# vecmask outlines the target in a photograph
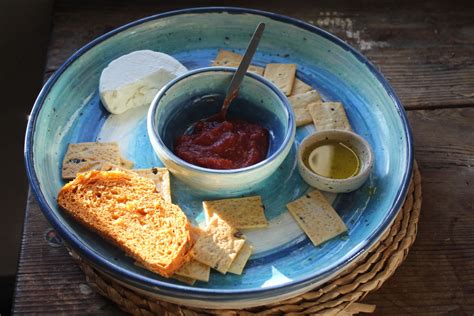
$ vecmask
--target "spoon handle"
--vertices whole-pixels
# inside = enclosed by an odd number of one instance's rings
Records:
[[[239,89],[241,83],[245,75],[250,64],[254,54],[256,50],[262,35],[265,27],[265,23],[260,23],[257,27],[246,50],[242,60],[233,76],[222,107],[220,114],[225,118],[228,108],[233,99],[237,96]]]

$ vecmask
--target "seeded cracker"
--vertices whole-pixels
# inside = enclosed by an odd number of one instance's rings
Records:
[[[316,90],[312,90],[307,92],[290,96],[288,99],[293,108],[306,108],[307,105],[314,102],[320,102],[321,98],[319,94]]]
[[[319,131],[331,129],[348,130],[352,130],[348,119],[345,112],[344,107],[341,102],[316,102],[310,103],[307,107],[308,111],[312,117],[316,130]]]
[[[253,251],[253,247],[247,242],[246,242],[231,265],[228,271],[230,273],[241,275],[245,266]]]
[[[268,79],[274,83],[285,95],[289,96],[292,91],[296,73],[296,64],[267,64],[265,68],[264,77]]]
[[[101,165],[100,168],[101,171],[108,171],[117,170],[122,171],[128,174],[137,175],[131,170],[126,168],[121,165],[117,165],[109,163],[106,162]]]
[[[189,285],[194,285],[194,284],[196,281],[197,280],[190,277],[178,275],[176,273],[171,277],[173,278]],[[146,269],[147,269],[145,266],[140,263],[136,261],[133,264],[141,268]]]
[[[133,168],[134,164],[133,162],[123,157],[121,157],[120,160],[120,166],[126,169],[130,169]]]
[[[166,201],[171,202],[171,196],[170,177],[168,169],[164,168],[160,168],[154,167],[155,168],[141,169],[134,169],[130,171],[132,171],[140,176],[148,178],[154,181],[156,185],[157,190],[163,197]]]
[[[303,81],[296,78],[295,79],[291,94],[291,96],[304,93],[310,91],[314,89],[309,85],[303,82]]]
[[[188,277],[177,275],[176,274],[172,275],[172,279],[173,278],[189,285],[193,285],[196,281],[195,279]],[[136,261],[135,260],[134,265],[135,265],[141,268],[146,269],[147,269],[145,266],[140,263]]]
[[[293,109],[295,115],[296,123],[297,127],[311,123],[313,121],[311,116],[309,112],[306,108],[309,103],[321,101],[319,93],[315,89],[307,92],[290,96],[288,99]]]
[[[178,275],[176,275],[176,274],[171,277],[179,281],[192,286],[196,281],[196,280],[191,278]]]
[[[175,272],[175,274],[180,276],[189,278],[205,282],[209,281],[210,272],[210,268],[209,266],[195,260],[191,260],[185,264],[179,269]]]
[[[263,204],[260,196],[254,196],[242,198],[226,199],[211,201],[204,201],[203,206],[207,219],[212,218],[213,215],[216,214],[229,225],[238,229],[244,229],[266,227],[268,226],[268,222],[265,216]]]
[[[241,55],[234,53],[230,51],[223,50],[219,50],[219,52],[211,66],[238,67],[243,57]],[[249,72],[255,73],[263,76],[264,72],[264,68],[252,65],[250,65],[248,69]]]
[[[120,165],[121,161],[121,157],[120,155],[118,143],[110,143],[84,142],[86,143],[69,144],[66,154],[63,160],[62,169],[62,177],[65,179],[72,179],[76,177],[77,173],[89,171],[93,169],[99,169],[103,163],[109,163],[117,165]]]
[[[347,227],[337,213],[325,198],[319,191],[315,190],[294,201],[287,204],[287,207],[294,218],[302,229],[307,235],[315,246],[317,246],[347,231]]]
[[[214,215],[210,220],[207,227],[196,242],[190,253],[194,259],[211,267],[224,274],[227,272],[233,261],[244,244],[245,240],[240,232],[230,226],[216,215]]]
[[[295,114],[295,119],[296,127],[303,126],[312,123],[312,119],[308,111],[304,108],[293,108],[294,116]]]

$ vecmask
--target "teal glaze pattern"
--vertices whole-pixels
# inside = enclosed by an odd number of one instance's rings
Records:
[[[411,136],[402,107],[388,84],[368,61],[341,41],[322,31],[302,22],[269,13],[231,8],[204,8],[171,13],[152,17],[112,32],[83,48],[62,66],[43,88],[33,109],[27,131],[25,147],[26,166],[30,182],[46,217],[71,245],[84,256],[115,277],[140,289],[166,297],[177,298],[191,302],[205,301],[206,306],[233,307],[287,297],[308,289],[341,270],[376,241],[394,218],[405,196],[413,162]],[[209,283],[198,282],[193,288],[172,279],[166,279],[137,267],[124,253],[81,226],[59,209],[56,203],[56,194],[64,183],[60,177],[60,165],[69,142],[119,140],[123,154],[140,168],[161,165],[149,143],[146,128],[146,109],[141,109],[113,118],[101,106],[98,93],[98,82],[101,71],[113,59],[139,49],[149,49],[169,53],[190,69],[209,66],[220,47],[242,53],[258,22],[266,22],[266,30],[254,59],[256,64],[262,66],[270,62],[297,63],[298,69],[297,76],[318,90],[324,99],[343,102],[354,130],[368,141],[374,150],[375,162],[370,180],[354,193],[337,195],[333,205],[349,228],[349,235],[336,238],[316,248],[296,226],[288,225],[288,239],[283,238],[278,245],[270,249],[262,249],[252,257],[242,276],[213,274]],[[254,193],[261,194],[266,207],[266,214],[277,230],[279,221],[284,224],[285,204],[303,194],[308,188],[297,172],[295,156],[297,143],[314,130],[309,126],[297,128],[295,143],[289,155],[274,175],[267,179],[263,189]],[[201,199],[194,196],[193,191],[176,179],[172,178],[173,200],[181,206],[195,224],[203,223]]]

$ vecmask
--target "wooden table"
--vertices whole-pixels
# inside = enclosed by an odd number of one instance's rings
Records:
[[[380,290],[368,296],[363,302],[377,305],[376,314],[470,315],[474,313],[474,104],[474,10],[468,3],[456,5],[449,1],[437,4],[405,6],[398,1],[385,3],[318,1],[310,5],[293,0],[279,3],[268,2],[257,5],[250,1],[236,1],[229,5],[255,8],[280,13],[301,19],[325,29],[342,38],[361,51],[375,63],[394,87],[407,111],[415,139],[415,155],[422,173],[424,198],[417,239],[404,263]],[[46,237],[50,227],[43,216],[34,198],[30,195],[27,206],[13,312],[18,314],[35,313],[118,314],[118,308],[89,288],[81,271],[62,245]],[[132,3],[105,1],[64,1],[56,3],[45,77],[50,75],[77,49],[96,37],[128,22],[157,13],[185,7],[213,5],[205,1],[174,4],[151,1]]]

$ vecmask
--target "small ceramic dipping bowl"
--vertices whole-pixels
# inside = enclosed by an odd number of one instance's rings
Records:
[[[306,137],[301,143],[298,150],[298,155],[297,159],[299,171],[302,177],[309,185],[322,191],[337,193],[344,193],[353,191],[359,188],[366,181],[370,174],[374,158],[371,147],[366,140],[354,132],[342,130],[324,130],[326,131],[317,132]],[[320,144],[332,140],[343,144],[355,153],[359,160],[359,168],[357,173],[350,177],[342,179],[335,179],[322,176],[314,172],[310,167],[308,162],[308,158],[311,152]]]
[[[175,177],[188,185],[199,193],[216,196],[234,196],[247,193],[258,188],[262,181],[272,174],[288,155],[295,138],[295,121],[287,98],[281,93],[277,87],[263,77],[249,73],[245,76],[240,88],[239,95],[232,103],[226,117],[233,119],[241,119],[258,124],[269,131],[270,141],[267,157],[263,161],[248,167],[237,169],[223,170],[204,168],[187,162],[175,155],[173,151],[175,140],[180,136],[193,124],[202,119],[207,118],[219,112],[232,77],[236,68],[218,67],[209,67],[192,71],[174,80],[160,90],[152,102],[148,113],[147,122],[148,133],[152,146],[159,158]]]

